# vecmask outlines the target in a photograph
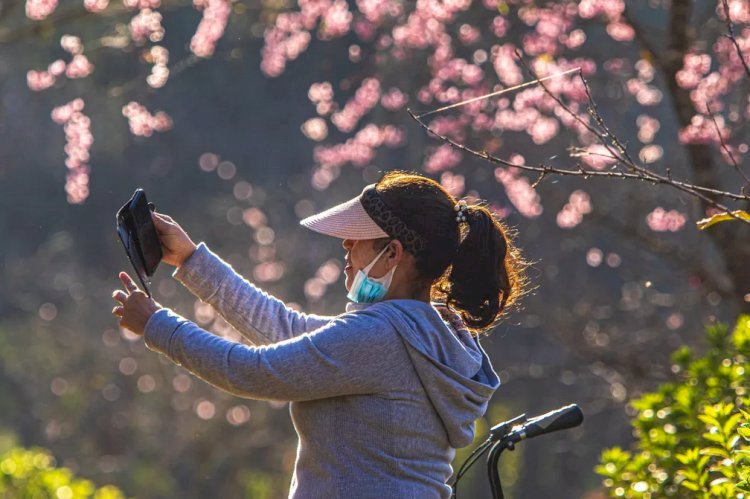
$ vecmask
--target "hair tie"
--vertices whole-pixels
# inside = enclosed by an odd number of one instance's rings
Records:
[[[457,213],[456,217],[456,221],[460,223],[467,221],[466,217],[466,213],[468,209],[468,205],[465,200],[459,200],[455,206],[454,204],[454,209]]]

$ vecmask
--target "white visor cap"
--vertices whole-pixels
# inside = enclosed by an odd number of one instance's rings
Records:
[[[368,215],[360,201],[360,195],[350,200],[332,207],[324,211],[300,220],[300,224],[314,231],[327,235],[343,239],[351,239],[358,240],[391,237]]]

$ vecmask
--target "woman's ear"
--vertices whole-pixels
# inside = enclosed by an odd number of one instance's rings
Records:
[[[394,239],[389,243],[390,247],[386,252],[387,260],[388,264],[387,265],[388,270],[393,267],[394,267],[400,263],[404,255],[405,251],[401,242],[397,239]]]

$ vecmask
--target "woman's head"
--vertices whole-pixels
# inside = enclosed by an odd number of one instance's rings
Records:
[[[363,191],[361,202],[370,217],[383,229],[387,236],[368,239],[345,238],[343,245],[349,251],[346,272],[348,290],[356,272],[369,264],[386,245],[390,246],[370,269],[370,276],[380,278],[397,265],[387,298],[408,296],[418,299],[444,301],[460,314],[469,328],[475,331],[485,331],[493,326],[502,314],[523,292],[525,263],[511,241],[507,228],[483,205],[470,205],[465,212],[465,222],[458,222],[456,207],[458,201],[437,182],[421,175],[399,171],[390,171],[372,189]]]
[[[456,222],[457,200],[438,183],[424,176],[400,171],[393,171],[386,174],[376,185],[376,189],[385,203],[412,229],[425,239],[424,248],[414,254],[414,267],[416,278],[429,287],[431,299],[445,302],[457,311],[472,330],[484,331],[492,327],[505,309],[514,302],[522,292],[525,281],[524,273],[525,263],[512,243],[507,229],[485,205],[470,205],[465,212],[466,222]]]

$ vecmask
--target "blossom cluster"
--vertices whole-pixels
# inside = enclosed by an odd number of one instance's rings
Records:
[[[193,0],[195,7],[203,10],[202,18],[196,31],[190,42],[190,49],[196,56],[208,58],[213,55],[218,41],[225,31],[232,8],[230,0]]]
[[[61,38],[61,48],[72,55],[71,61],[66,63],[63,59],[58,59],[51,63],[46,70],[41,71],[31,70],[27,72],[27,85],[30,90],[37,92],[47,89],[54,85],[58,78],[64,74],[67,77],[73,79],[87,77],[93,70],[93,66],[88,59],[83,53],[83,46],[79,38],[71,35],[63,35]]]
[[[84,8],[88,11],[94,13],[99,13],[103,11],[107,8],[109,4],[109,0],[84,0]]]
[[[167,66],[169,58],[169,52],[165,47],[156,45],[144,52],[144,59],[153,64],[150,75],[147,78],[147,84],[153,88],[160,88],[164,86],[168,79],[170,72]]]
[[[54,12],[58,5],[58,0],[27,0],[25,6],[26,16],[33,20],[41,20],[45,19]]]
[[[404,140],[404,133],[402,129],[392,125],[380,126],[369,124],[356,133],[353,137],[343,143],[330,146],[317,146],[314,150],[314,156],[317,163],[327,167],[340,167],[347,163],[362,167],[370,163],[374,157],[377,149],[381,146],[393,148],[401,146]]]
[[[159,132],[165,131],[171,129],[172,125],[172,120],[165,112],[160,111],[153,115],[142,105],[136,102],[132,101],[122,108],[122,114],[128,119],[130,130],[134,135],[145,136],[151,136],[154,131]]]
[[[689,95],[696,112],[687,125],[679,131],[679,140],[685,144],[711,144],[719,148],[725,161],[731,163],[736,160],[738,155],[747,150],[747,144],[742,144],[738,147],[724,144],[732,135],[733,122],[739,121],[740,115],[736,112],[728,112],[728,121],[721,113],[724,109],[723,99],[740,80],[746,77],[744,64],[738,53],[733,41],[726,37],[719,37],[711,47],[712,53],[704,52],[705,48],[691,50],[683,57],[683,66],[676,76],[676,82],[682,88],[690,91]],[[739,0],[732,0],[727,2],[732,21],[736,23],[746,23],[750,21],[750,7],[746,2]],[[746,60],[750,49],[750,28],[745,27],[735,31],[735,39]],[[726,16],[722,2],[718,1],[716,11],[719,17],[725,20]],[[745,112],[745,118],[750,118],[750,105]],[[726,151],[731,149],[731,155]]]
[[[282,13],[278,15],[273,26],[267,29],[264,35],[265,43],[261,53],[261,69],[267,76],[278,76],[284,71],[287,61],[294,60],[308,48],[311,37],[310,31],[320,24],[319,36],[323,39],[330,39],[343,36],[349,31],[353,17],[345,0],[299,0],[299,11]]]
[[[566,203],[556,217],[557,225],[562,228],[573,228],[581,223],[584,215],[590,213],[592,208],[590,197],[585,191],[579,190],[575,190],[570,194],[568,203]]]
[[[68,169],[65,188],[68,202],[72,204],[82,204],[89,195],[89,177],[90,169],[88,164],[90,157],[89,151],[93,141],[93,136],[90,130],[90,119],[83,114],[84,101],[78,98],[64,105],[54,108],[51,115],[53,121],[63,126],[66,138],[65,150],[67,157],[65,164]]]
[[[675,232],[683,228],[686,221],[686,216],[678,211],[676,210],[670,210],[668,211],[661,207],[657,207],[646,216],[646,221],[649,228],[654,231],[659,232]]]
[[[158,42],[162,40],[164,36],[164,29],[161,24],[162,16],[159,12],[147,8],[140,10],[138,14],[132,18],[129,24],[129,29],[131,38],[137,45],[141,45],[147,41]]]
[[[369,78],[364,80],[353,96],[340,111],[334,112],[331,117],[331,121],[341,132],[349,132],[353,131],[360,119],[374,107],[379,101],[381,94],[380,82],[374,78]]]
[[[509,200],[519,213],[528,218],[535,218],[541,215],[543,211],[539,195],[533,187],[528,179],[520,174],[517,168],[498,167],[494,171],[495,179],[502,184],[504,188]],[[515,164],[523,164],[525,159],[517,155],[510,161]]]

